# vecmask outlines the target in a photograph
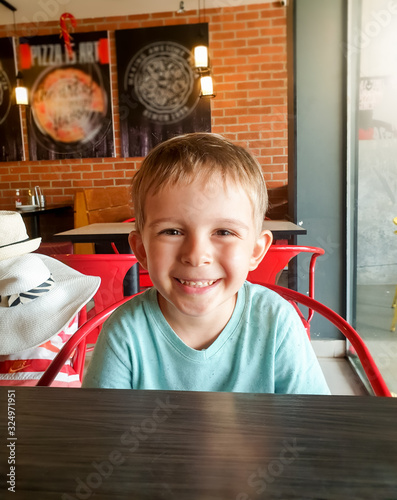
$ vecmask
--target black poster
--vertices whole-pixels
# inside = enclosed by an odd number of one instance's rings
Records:
[[[15,55],[13,38],[0,38],[0,161],[4,162],[11,161],[18,161],[24,159],[21,121],[20,110],[15,102],[14,89],[16,86],[16,74]]]
[[[171,137],[185,133],[211,130],[210,100],[200,98],[200,85],[199,76],[194,70],[192,64],[192,49],[199,43],[208,45],[208,24],[199,24],[120,30],[115,32],[119,94],[119,105],[122,157],[143,157],[157,144]]]
[[[108,35],[106,31],[85,33],[73,33],[72,38],[73,53],[69,54],[62,39],[58,35],[38,36],[20,39],[20,62],[25,83],[29,89],[29,105],[27,109],[27,120],[30,160],[106,157],[114,157],[114,138],[112,117]]]

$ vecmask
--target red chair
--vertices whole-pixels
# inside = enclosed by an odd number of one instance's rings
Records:
[[[316,259],[326,252],[321,248],[305,246],[287,245],[271,245],[267,253],[258,268],[248,274],[247,280],[251,282],[265,285],[270,284],[276,284],[277,277],[290,261],[299,254],[303,253],[312,254],[310,259],[308,268],[309,278],[309,296],[314,300],[315,271]],[[301,318],[309,337],[310,337],[310,322],[313,316],[313,312],[309,307],[307,319],[305,318],[297,307],[296,309]]]
[[[327,319],[349,340],[361,364],[375,395],[382,396],[391,397],[391,393],[386,384],[376,364],[363,340],[357,332],[338,314],[321,303],[312,298],[298,292],[282,287],[275,285],[266,285],[266,287],[278,293],[287,300],[303,305]]]
[[[59,260],[70,267],[84,274],[88,275],[99,276],[101,279],[100,287],[94,297],[94,307],[88,314],[89,319],[111,305],[121,300],[124,296],[123,282],[128,270],[137,263],[136,257],[132,254],[54,254],[52,257]]]
[[[92,318],[108,307],[118,302],[125,297],[123,284],[125,276],[132,266],[137,265],[137,258],[132,254],[67,254],[63,255],[55,253],[52,257],[59,260],[65,264],[83,274],[97,276],[101,277],[101,283],[99,288],[93,299],[95,304],[89,311],[85,308],[80,312],[79,321],[79,325],[83,325],[87,320]],[[80,355],[78,362],[79,370],[85,359],[85,352],[93,350],[93,345],[95,344],[101,328],[98,328],[87,337],[86,342],[84,356]]]
[[[72,368],[79,374],[81,382],[83,377],[87,338],[91,333],[100,329],[105,320],[121,305],[131,299],[131,297],[127,297],[105,309],[91,319],[78,329],[78,331],[68,340],[41,377],[35,386],[50,386],[61,369],[72,354],[75,351],[72,361]]]

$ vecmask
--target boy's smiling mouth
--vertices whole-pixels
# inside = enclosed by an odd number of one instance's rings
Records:
[[[193,281],[176,278],[180,283],[187,286],[199,288],[203,287],[207,287],[212,285],[219,280],[215,279],[211,280],[197,280]]]

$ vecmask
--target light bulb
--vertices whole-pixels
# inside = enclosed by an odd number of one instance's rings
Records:
[[[27,88],[22,86],[19,86],[15,88],[16,102],[16,104],[21,105],[28,105],[28,93]]]
[[[208,49],[207,47],[203,45],[199,45],[194,48],[194,55],[195,67],[198,68],[207,68],[208,66]]]
[[[201,77],[201,95],[204,96],[212,96],[214,95],[213,90],[213,84],[212,77],[210,76],[203,76],[205,77]]]

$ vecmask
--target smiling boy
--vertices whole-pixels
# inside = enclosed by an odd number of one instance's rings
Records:
[[[267,192],[260,166],[248,151],[215,134],[196,133],[177,137],[160,144],[149,153],[133,180],[133,194],[136,218],[136,229],[129,237],[131,248],[142,266],[149,272],[154,287],[120,307],[105,324],[82,386],[148,389],[330,394],[328,388],[300,320],[292,307],[278,295],[263,287],[246,282],[247,273],[258,266],[272,242],[271,232],[261,230],[267,207]]]

